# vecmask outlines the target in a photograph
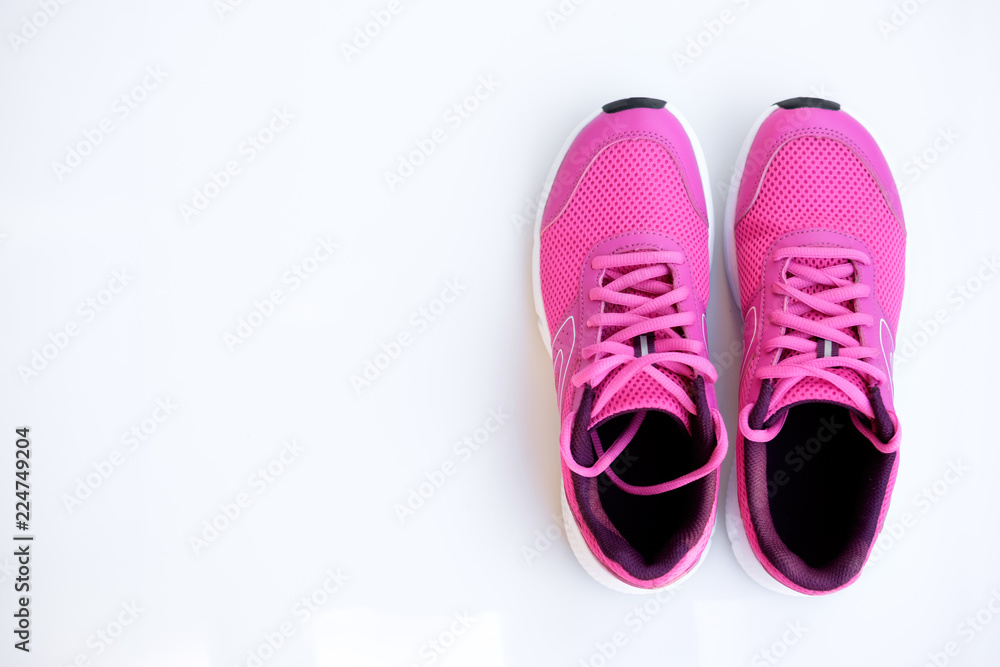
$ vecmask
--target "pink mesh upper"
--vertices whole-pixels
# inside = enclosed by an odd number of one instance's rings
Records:
[[[550,334],[561,324],[580,289],[580,271],[585,258],[597,242],[615,234],[640,230],[665,233],[687,248],[694,290],[703,303],[707,302],[709,290],[708,252],[690,252],[692,248],[708,248],[708,225],[695,213],[676,162],[663,145],[651,139],[627,139],[611,143],[598,154],[586,170],[565,209],[541,234],[541,284]]]
[[[892,329],[896,330],[902,296],[905,229],[889,208],[878,185],[866,167],[850,149],[838,141],[823,137],[799,137],[786,143],[775,152],[752,206],[735,228],[737,249],[741,304],[744,311],[761,288],[767,252],[778,237],[799,229],[821,228],[842,232],[856,237],[871,249],[875,266],[875,294]],[[802,400],[822,400],[847,402],[843,392],[829,383],[811,379],[798,382],[769,412]],[[846,370],[837,372],[862,388],[864,383],[856,373]],[[740,405],[756,398],[749,395],[750,383],[742,383]]]
[[[741,307],[745,310],[761,287],[766,253],[777,237],[799,229],[820,228],[843,232],[860,240],[872,250],[875,267],[875,294],[892,329],[896,330],[902,294],[905,230],[902,224],[892,213],[875,179],[857,156],[845,145],[832,139],[820,137],[800,137],[786,143],[776,151],[752,207],[736,226]]]

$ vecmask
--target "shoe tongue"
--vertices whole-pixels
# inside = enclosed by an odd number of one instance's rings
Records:
[[[853,410],[853,402],[844,391],[829,381],[813,377],[804,377],[796,382],[778,401],[772,401],[766,416],[767,420],[778,411],[791,405],[806,402],[823,402],[843,405]],[[829,371],[857,387],[862,393],[867,395],[868,389],[861,376],[855,370],[844,368],[834,368]]]
[[[640,410],[655,410],[669,413],[678,419],[690,433],[691,432],[690,413],[684,409],[674,396],[645,372],[639,372],[626,383],[591,420],[588,428],[592,428],[610,418]],[[662,372],[687,391],[691,395],[691,381],[671,371],[661,369]],[[595,393],[598,397],[618,373],[624,371],[624,366],[612,372],[597,386]]]

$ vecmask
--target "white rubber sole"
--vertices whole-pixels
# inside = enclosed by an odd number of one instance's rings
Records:
[[[747,575],[760,585],[774,592],[796,597],[811,597],[786,586],[770,575],[759,561],[751,548],[740,513],[737,497],[736,469],[735,460],[728,479],[725,518],[727,533],[737,560]],[[741,304],[735,242],[735,218],[739,187],[752,144],[761,126],[772,113],[780,108],[776,104],[767,108],[757,119],[744,140],[737,158],[727,197],[723,221],[723,247],[727,279],[733,298],[737,304]],[[840,110],[852,117],[875,138],[868,125],[841,106]],[[895,182],[895,176],[890,167],[890,175]]]
[[[653,589],[638,588],[623,582],[608,571],[596,558],[586,543],[569,507],[565,490],[561,485],[560,492],[564,529],[572,551],[584,570],[601,584],[615,591],[632,594],[648,594],[668,590],[685,582],[701,565],[708,553],[718,520],[713,524],[711,534],[705,550],[689,571],[669,585]],[[545,207],[560,166],[573,143],[582,130],[603,112],[602,107],[584,119],[567,138],[551,167],[543,187],[535,219],[532,262],[533,296],[540,334],[547,351],[552,355],[546,316],[541,292],[540,269],[540,236]],[[715,228],[713,204],[709,187],[709,175],[703,151],[692,127],[676,108],[667,103],[665,107],[679,121],[688,137],[694,151],[704,192],[709,229],[708,234],[709,271],[712,263],[714,251]]]

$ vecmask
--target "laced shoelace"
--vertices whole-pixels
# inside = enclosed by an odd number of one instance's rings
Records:
[[[848,305],[853,300],[869,297],[871,286],[855,281],[856,264],[870,265],[870,257],[862,251],[834,247],[808,246],[785,248],[776,252],[773,260],[785,262],[781,279],[771,286],[772,292],[783,297],[781,307],[767,313],[768,322],[781,328],[783,332],[764,342],[761,355],[772,354],[773,362],[757,369],[755,379],[775,381],[770,404],[779,404],[783,396],[798,382],[809,377],[819,378],[835,386],[846,395],[855,408],[870,419],[874,419],[874,410],[867,395],[849,380],[835,373],[834,369],[850,369],[877,385],[887,381],[886,374],[867,360],[875,358],[879,352],[876,348],[862,345],[850,332],[852,328],[871,326],[874,318],[869,314],[857,312]],[[738,426],[745,438],[758,442],[771,441],[781,429],[781,422],[760,430],[748,426],[753,403],[741,409]],[[828,342],[839,346],[837,355],[828,356],[821,353]],[[830,260],[828,267],[816,268],[799,260]]]
[[[587,383],[595,387],[616,370],[621,369],[608,384],[592,407],[591,418],[599,414],[609,401],[639,373],[646,373],[672,395],[687,413],[697,415],[697,407],[683,386],[662,371],[667,370],[684,378],[693,379],[700,373],[710,383],[717,381],[717,374],[711,362],[703,356],[704,344],[684,337],[677,329],[695,324],[695,313],[681,310],[678,304],[690,296],[690,288],[685,285],[676,287],[665,280],[671,273],[670,266],[682,264],[685,260],[682,253],[674,251],[640,251],[594,257],[592,264],[594,270],[605,271],[603,284],[590,290],[589,299],[602,302],[601,311],[588,319],[586,326],[619,330],[582,350],[582,357],[595,360],[572,377],[573,386],[579,387]],[[726,454],[724,424],[713,414],[719,444],[705,466],[674,480],[650,486],[636,486],[625,483],[610,468],[641,427],[648,411],[640,409],[608,450],[604,451],[598,440],[594,440],[598,458],[594,465],[587,467],[576,462],[569,450],[569,438],[562,441],[562,457],[573,472],[586,477],[595,477],[605,472],[619,488],[637,495],[654,495],[677,488],[706,475],[718,465]],[[648,355],[637,356],[635,347],[627,341],[646,334],[660,334]],[[613,312],[607,310],[608,304],[620,307]]]

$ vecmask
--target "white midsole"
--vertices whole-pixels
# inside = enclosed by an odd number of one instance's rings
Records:
[[[751,547],[747,536],[738,505],[736,467],[735,461],[729,473],[725,513],[726,530],[735,556],[738,562],[747,575],[757,583],[771,591],[797,597],[806,597],[801,593],[787,587],[772,577],[758,560]]]
[[[623,582],[608,571],[595,557],[586,543],[569,507],[565,489],[561,486],[560,493],[564,526],[568,541],[575,556],[585,570],[598,582],[616,591],[637,594],[656,593],[676,586],[687,580],[700,566],[708,552],[711,544],[711,535],[705,550],[691,569],[677,580],[666,586],[654,589],[638,588]],[[547,176],[538,205],[534,231],[532,263],[533,296],[540,335],[551,358],[552,352],[547,322],[541,291],[540,268],[540,236],[545,207],[560,166],[576,138],[585,127],[603,112],[603,108],[590,115],[577,126],[564,143]],[[709,176],[703,151],[691,126],[676,108],[667,103],[665,108],[678,120],[687,134],[695,155],[704,192],[709,231],[708,236],[709,268],[711,267],[714,251],[715,226],[713,204],[709,187]],[[713,523],[712,536],[716,529]]]

